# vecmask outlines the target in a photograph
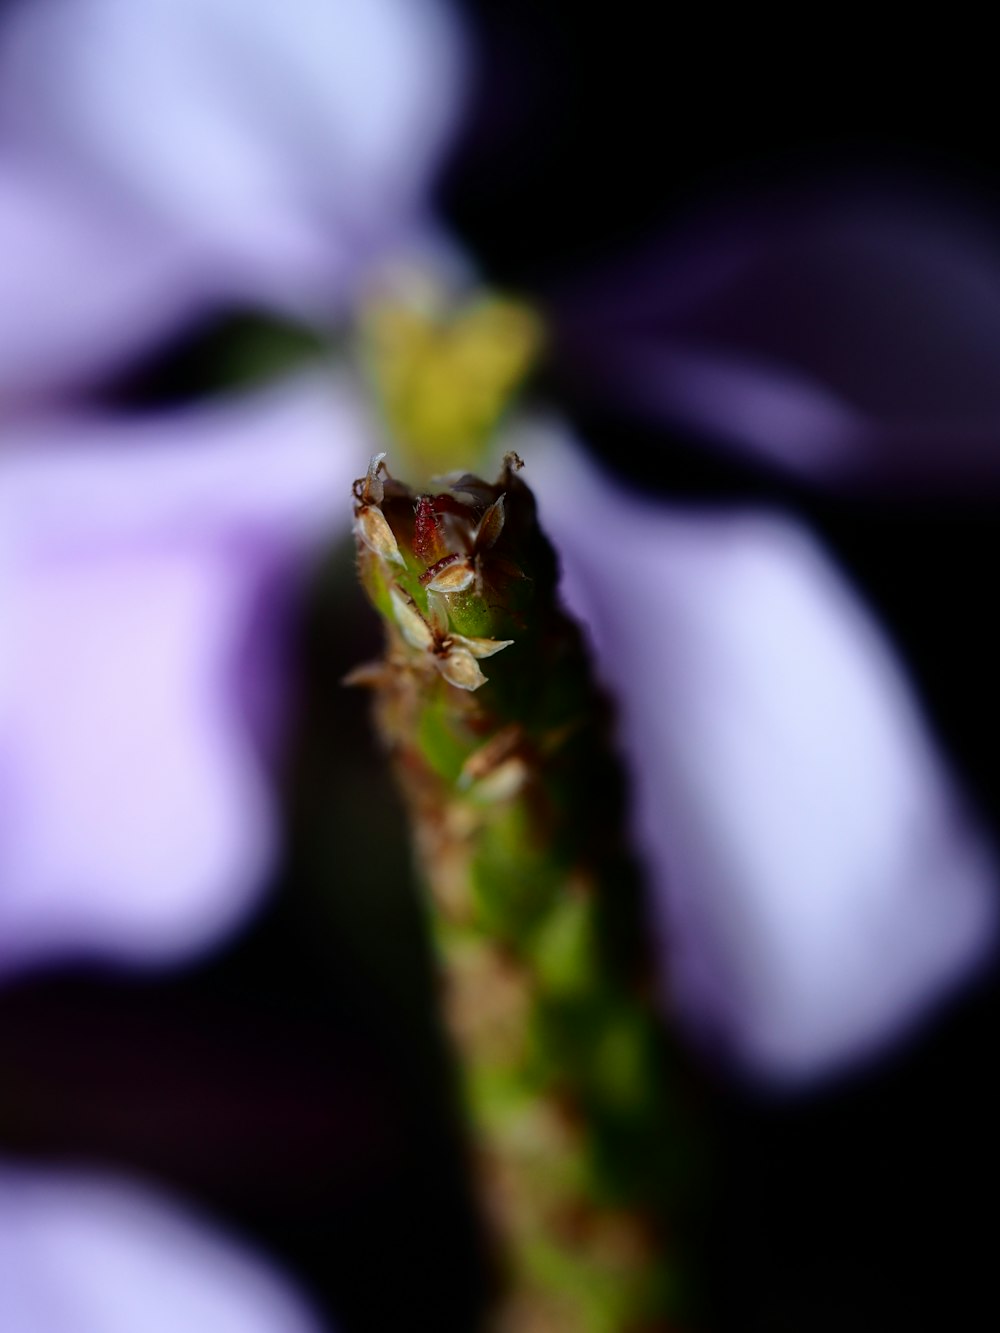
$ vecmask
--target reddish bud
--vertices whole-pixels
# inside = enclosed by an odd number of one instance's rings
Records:
[[[435,510],[431,497],[422,494],[416,500],[413,548],[415,555],[426,565],[430,566],[434,565],[447,555],[448,550],[440,517]]]

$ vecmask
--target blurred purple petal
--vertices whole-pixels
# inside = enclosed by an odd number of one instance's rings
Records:
[[[0,148],[40,163],[69,184],[104,188],[109,206],[144,215],[200,257],[199,271],[217,295],[273,302],[325,318],[335,313],[362,268],[388,248],[409,243],[422,222],[429,179],[459,110],[463,47],[449,11],[437,0],[289,0],[279,5],[249,5],[237,0],[23,0],[6,12],[0,36]],[[81,271],[79,281],[105,277]]]
[[[0,380],[0,409],[11,400],[38,397],[53,388],[73,388],[112,368],[154,335],[165,333],[191,315],[204,301],[205,281],[191,255],[173,235],[110,205],[105,191],[81,185],[75,188],[56,174],[8,157],[0,160]]]
[[[564,446],[549,454],[518,442],[542,501],[542,517],[564,558],[569,599],[590,628],[599,664],[620,703],[624,744],[633,768],[638,840],[652,872],[669,983],[691,1022],[753,1071],[776,1078],[806,1078],[862,1057],[905,1030],[984,958],[994,938],[997,877],[992,849],[943,764],[905,677],[882,635],[814,539],[789,518],[764,512],[700,513],[628,496]]]
[[[181,1333],[321,1333],[323,1324],[281,1274],[265,1261],[182,1207],[135,1183],[91,1174],[63,1174],[0,1166],[0,1289],[3,1293],[3,1333]]]
[[[368,452],[367,426],[346,389],[309,376],[245,398],[151,418],[54,421],[20,428],[0,456],[0,576],[5,622],[0,658],[0,969],[59,955],[98,954],[145,962],[169,961],[215,942],[242,920],[258,898],[276,851],[275,819],[258,730],[275,719],[247,714],[249,701],[268,702],[268,682],[252,678],[280,658],[281,644],[269,640],[288,631],[288,607],[317,553],[345,521],[347,493]]]
[[[1000,475],[1000,247],[991,221],[943,193],[848,184],[800,190],[761,202],[732,201],[590,284],[559,309],[561,355],[580,392],[718,445],[741,449],[818,480],[844,483],[971,486]]]

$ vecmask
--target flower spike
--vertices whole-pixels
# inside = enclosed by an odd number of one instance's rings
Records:
[[[397,481],[383,486],[381,456],[355,486],[359,570],[364,589],[384,620],[387,649],[382,671],[361,671],[408,804],[430,896],[445,985],[444,1009],[462,1069],[485,1213],[494,1221],[508,1280],[491,1328],[616,1333],[663,1327],[672,1263],[655,1238],[669,1184],[659,1172],[663,1128],[678,1121],[665,1089],[658,1024],[651,1008],[632,864],[622,838],[620,774],[609,743],[610,709],[592,681],[583,636],[558,605],[556,559],[537,523],[533,496],[520,477],[521,460],[510,454],[496,485],[462,473],[440,494],[414,496]],[[494,659],[488,679],[479,663]]]

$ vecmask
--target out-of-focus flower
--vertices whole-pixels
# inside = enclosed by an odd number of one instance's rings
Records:
[[[566,505],[542,485],[551,520],[626,719],[645,842],[686,1001],[746,1062],[774,1074],[812,1074],[895,1034],[969,969],[985,947],[992,916],[994,865],[938,756],[887,645],[817,547],[792,520],[741,514],[702,522],[667,507],[638,509],[633,523],[607,486],[585,484],[586,463],[579,453],[567,464]],[[19,151],[67,180],[102,181],[155,228],[182,239],[212,270],[205,299],[251,297],[332,319],[386,245],[401,238],[396,214],[419,220],[424,171],[441,141],[459,49],[441,9],[420,6],[410,46],[373,38],[370,78],[341,60],[330,41],[338,17],[365,26],[411,13],[403,0],[381,0],[369,10],[301,1],[275,18],[228,0],[149,5],[138,18],[124,0],[22,5],[10,20],[1,120]],[[850,472],[870,433],[861,388],[847,384],[857,339],[844,341],[837,375],[822,361],[837,321],[795,307],[798,257],[832,234],[841,266],[819,264],[832,295],[846,271],[887,329],[947,337],[929,318],[934,290],[974,290],[977,267],[961,264],[946,231],[933,242],[903,245],[903,286],[877,285],[892,238],[862,209],[844,233],[836,219],[783,231],[706,229],[656,283],[637,269],[645,294],[619,282],[559,306],[558,346],[581,382],[610,397],[825,478]],[[334,119],[348,138],[356,116],[367,117],[399,80],[388,52],[414,53],[421,73],[385,104],[409,115],[415,141],[361,135],[364,151],[344,155]],[[634,590],[644,561],[661,573],[652,619],[635,615]],[[781,343],[757,339],[784,273],[788,291]],[[638,309],[635,338],[615,312],[619,300]],[[683,339],[658,339],[676,313]],[[154,89],[156,116],[135,115]],[[795,331],[812,320],[813,349]],[[888,475],[909,475],[900,451]],[[895,381],[876,374],[863,392]]]
[[[133,355],[153,336],[168,330],[196,312],[204,301],[204,282],[188,246],[167,228],[137,223],[135,218],[105,191],[66,178],[51,166],[22,160],[0,143],[0,357],[0,409],[4,414],[58,390],[84,386],[90,376],[107,372]]]
[[[457,116],[462,78],[460,31],[439,0],[291,0],[281,6],[212,0],[18,0],[5,8],[0,25],[0,250],[9,261],[0,266],[0,401],[55,385],[76,387],[192,314],[223,303],[262,303],[327,320],[342,314],[357,280],[380,255],[433,243],[426,207],[427,182]]]
[[[178,959],[223,937],[257,900],[276,852],[275,818],[260,733],[280,698],[272,676],[288,636],[288,612],[317,553],[347,520],[348,485],[372,446],[347,388],[317,374],[238,400],[167,414],[92,414],[46,405],[126,360],[187,316],[230,302],[262,300],[335,318],[373,256],[423,235],[426,179],[456,106],[458,38],[435,0],[375,0],[366,6],[299,0],[278,10],[223,1],[134,5],[110,0],[5,7],[0,42],[0,398],[7,418],[0,450],[0,577],[5,625],[0,657],[0,972],[55,956],[94,955],[148,963]]]
[[[210,1330],[214,1333],[321,1333],[322,1323],[276,1271],[187,1210],[132,1182],[86,1174],[48,1173],[0,1165],[0,1287],[3,1291],[3,1327],[6,1333],[63,1333],[86,1329],[101,1333],[175,1333],[180,1329]]]
[[[0,733],[0,975],[53,959],[93,957],[146,966],[180,960],[223,939],[258,901],[278,851],[272,769],[285,691],[284,666],[295,608],[319,552],[347,519],[349,484],[372,445],[350,387],[317,371],[248,395],[164,413],[83,412],[67,403],[190,319],[226,304],[255,303],[338,314],[356,275],[380,248],[421,232],[425,177],[454,104],[456,70],[452,34],[430,0],[375,0],[363,6],[295,0],[290,5],[55,3],[5,5],[0,21]],[[201,1329],[225,1333],[320,1333],[320,1321],[265,1262],[144,1187],[97,1175],[77,1176],[0,1166],[0,1325],[11,1333]]]
[[[355,457],[367,447],[364,428],[348,389],[317,373],[239,399],[147,419],[71,416],[31,422],[10,431],[0,461],[0,571],[4,624],[0,674],[0,971],[52,956],[92,954],[158,963],[183,956],[222,936],[256,902],[277,848],[264,746],[275,723],[275,672],[304,575],[339,523]]]

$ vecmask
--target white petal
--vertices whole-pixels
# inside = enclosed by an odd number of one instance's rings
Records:
[[[442,568],[427,582],[426,587],[429,593],[454,594],[464,591],[472,584],[475,574],[471,559],[456,559]]]
[[[360,497],[366,504],[381,505],[384,498],[384,484],[380,474],[382,465],[388,453],[384,450],[373,455],[369,462],[365,478],[361,479],[358,488],[360,492]]]
[[[637,835],[653,877],[664,940],[665,971],[689,1016],[756,1072],[778,1078],[807,1078],[869,1053],[905,1030],[984,958],[994,942],[997,873],[992,849],[934,745],[908,682],[883,635],[817,542],[789,518],[761,512],[698,513],[629,496],[561,446],[544,458],[522,441],[547,527],[560,549],[574,606],[590,627],[601,668],[617,694],[635,785]]]
[[[454,647],[448,653],[434,658],[443,678],[457,688],[473,692],[487,681],[474,656],[464,647]]]
[[[410,600],[395,588],[391,588],[390,595],[395,619],[398,627],[406,642],[412,647],[419,650],[429,650],[433,643],[433,635],[427,623]]]
[[[428,621],[433,635],[440,639],[448,633],[449,623],[449,610],[446,596],[441,593],[430,591],[427,597]]]
[[[285,0],[281,5],[228,0],[30,0],[6,13],[0,50],[0,128],[24,149],[86,179],[101,179],[114,194],[217,255],[219,282],[323,311],[354,282],[359,263],[409,232],[422,209],[431,171],[455,121],[459,102],[461,45],[452,16],[437,0]]]
[[[470,653],[474,658],[481,659],[491,657],[506,647],[513,644],[515,640],[497,640],[486,638],[464,636],[453,632],[451,636],[453,641]]]
[[[396,564],[406,565],[399,550],[397,541],[382,511],[374,506],[366,505],[355,516],[354,531],[369,549],[382,559]]]
[[[148,1189],[113,1177],[26,1170],[0,1165],[0,1288],[3,1292],[3,1333],[163,1333],[202,1329],[214,1333],[322,1333],[323,1324],[285,1278],[260,1257],[231,1240],[191,1212]]]

